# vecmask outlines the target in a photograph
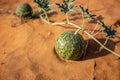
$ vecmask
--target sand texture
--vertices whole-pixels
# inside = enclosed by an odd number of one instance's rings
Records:
[[[66,30],[74,30],[76,29],[68,25],[57,25],[55,26],[47,24],[38,18],[29,20],[22,24],[20,23],[20,19],[18,18],[13,14],[17,6],[20,2],[27,2],[31,5],[34,10],[38,10],[37,9],[36,5],[31,1],[33,0],[0,0],[0,80],[120,80],[120,61],[116,56],[105,50],[98,52],[99,48],[99,46],[94,40],[90,39],[86,57],[87,58],[83,60],[73,61],[65,61],[61,59],[55,54],[54,47],[55,41],[60,33]],[[104,21],[107,25],[113,25],[113,28],[118,31],[116,32],[117,37],[108,41],[107,47],[114,51],[118,53],[120,53],[120,0],[88,0],[88,9],[89,7],[91,13],[95,13],[98,17],[98,19],[100,19]],[[64,14],[59,12],[58,8],[55,5],[54,8],[57,12],[54,14],[49,16],[52,21],[61,21],[65,20],[65,16]],[[78,12],[74,13],[76,14],[70,15],[70,20],[75,23],[76,21],[76,24],[80,25],[82,21],[81,14]],[[105,33],[101,33],[96,36],[96,37],[99,41],[103,43],[105,41],[104,34]],[[80,4],[86,7],[86,0],[77,0],[75,4],[78,5]],[[91,30],[94,28],[95,24],[94,23],[90,23],[85,25]],[[85,40],[89,39],[87,35],[83,33],[84,34],[82,34]],[[62,0],[51,0],[51,2],[62,2]]]

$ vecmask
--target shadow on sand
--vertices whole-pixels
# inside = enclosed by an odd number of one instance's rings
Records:
[[[99,51],[100,45],[95,42],[95,41],[91,39],[90,38],[88,47],[87,51],[86,56],[84,60],[92,59],[102,57],[107,55],[111,52],[108,52],[108,51],[104,49],[101,51]],[[113,40],[108,40],[107,44],[105,46],[111,50],[114,51],[116,42],[111,41]],[[105,39],[97,39],[102,43],[104,43]],[[80,60],[81,60],[81,59],[80,58]]]

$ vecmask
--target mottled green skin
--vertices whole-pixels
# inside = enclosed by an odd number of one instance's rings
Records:
[[[84,44],[85,46],[83,38],[80,34],[75,34],[77,35],[73,34],[76,32],[72,31],[66,31],[62,33],[57,39],[55,45],[55,50],[57,54],[61,57],[65,59],[71,60],[75,60],[79,59],[82,55],[84,51]]]
[[[32,7],[27,3],[20,3],[16,9],[16,12],[15,12],[17,16],[22,17],[28,17],[32,16],[33,11],[32,13]]]

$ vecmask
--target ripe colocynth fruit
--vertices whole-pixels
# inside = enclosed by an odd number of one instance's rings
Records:
[[[70,60],[75,60],[79,59],[82,55],[84,51],[84,47],[85,43],[83,37],[79,34],[73,34],[76,32],[72,31],[66,31],[61,34],[60,35],[57,39],[55,45],[55,50],[58,55],[62,58]]]
[[[27,3],[20,3],[16,9],[16,12],[15,12],[17,16],[22,17],[28,17],[32,16],[33,10],[32,12],[32,7]]]

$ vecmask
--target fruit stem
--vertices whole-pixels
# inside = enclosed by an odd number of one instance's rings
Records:
[[[69,20],[68,13],[66,13],[66,20],[68,24],[69,22]]]
[[[81,29],[79,27],[75,32],[74,34],[76,35]]]
[[[86,29],[84,27],[85,23],[85,19],[83,17],[82,27],[77,29],[75,32],[76,35],[80,30],[84,31]]]

